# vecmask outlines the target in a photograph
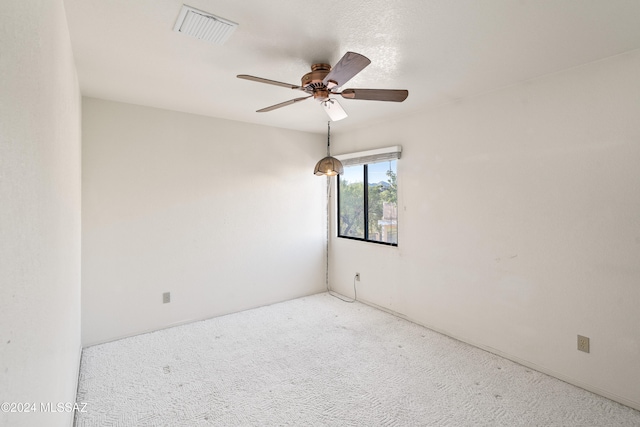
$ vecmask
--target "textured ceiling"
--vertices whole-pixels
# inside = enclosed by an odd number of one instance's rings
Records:
[[[185,0],[186,4],[239,23],[239,27],[224,46],[212,44],[172,31],[183,0],[65,0],[72,43],[83,95],[259,124],[321,133],[325,132],[327,117],[319,104],[311,99],[267,113],[256,113],[255,110],[300,96],[299,91],[237,79],[236,74],[248,74],[298,85],[312,63],[321,62],[336,63],[346,51],[354,51],[367,56],[373,63],[343,87],[409,89],[409,97],[403,104],[339,99],[350,117],[333,125],[332,131],[338,132],[492,90],[631,50],[640,48],[640,0],[327,0],[320,2],[301,0]]]

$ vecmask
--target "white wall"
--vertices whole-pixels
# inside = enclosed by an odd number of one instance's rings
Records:
[[[345,295],[352,295],[352,278],[356,271],[362,274],[357,293],[361,299],[402,314],[415,321],[526,364],[640,409],[640,165],[640,50],[455,103],[334,137],[336,154],[401,144],[404,150],[398,168],[400,218],[398,249],[336,238],[332,238],[330,285]],[[577,333],[591,338],[591,354],[576,351]]]
[[[73,402],[75,398],[80,350],[80,97],[62,0],[3,0],[0,4],[0,402],[35,402],[39,412],[41,403]],[[73,413],[0,413],[0,426],[69,426],[73,418]]]
[[[316,135],[96,99],[83,98],[83,283],[82,310],[83,344],[89,345],[194,320],[208,318],[323,291],[325,280],[324,258],[326,202],[325,180],[312,175],[315,162],[324,155],[324,139]],[[162,293],[171,292],[171,304],[162,304]]]

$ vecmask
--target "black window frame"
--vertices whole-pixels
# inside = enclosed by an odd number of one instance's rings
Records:
[[[368,178],[368,168],[369,164],[377,163],[379,162],[370,162],[368,163],[363,163],[363,188],[364,218],[364,238],[352,236],[344,236],[340,234],[341,225],[340,216],[340,182],[341,176],[337,175],[336,186],[337,202],[336,211],[337,237],[346,239],[359,241],[377,244],[394,247],[398,247],[398,243],[380,241],[378,240],[373,240],[369,239],[369,212],[368,195],[369,191]],[[396,170],[396,176],[397,174],[397,168]]]

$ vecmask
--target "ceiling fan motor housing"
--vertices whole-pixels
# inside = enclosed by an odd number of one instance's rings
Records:
[[[329,97],[329,90],[323,82],[324,79],[331,70],[331,66],[329,64],[319,63],[311,66],[312,71],[304,75],[301,80],[301,85],[307,93],[311,93],[316,100],[321,101],[326,101]]]

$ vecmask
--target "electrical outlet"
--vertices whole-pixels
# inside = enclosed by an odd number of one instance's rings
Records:
[[[170,303],[171,298],[170,297],[170,292],[166,292],[164,293],[163,294],[163,304]]]
[[[584,352],[589,353],[590,351],[590,339],[587,337],[583,337],[585,336],[578,335],[577,342],[577,349]]]
[[[355,275],[355,279],[356,281],[360,281],[360,273],[356,272]]]

